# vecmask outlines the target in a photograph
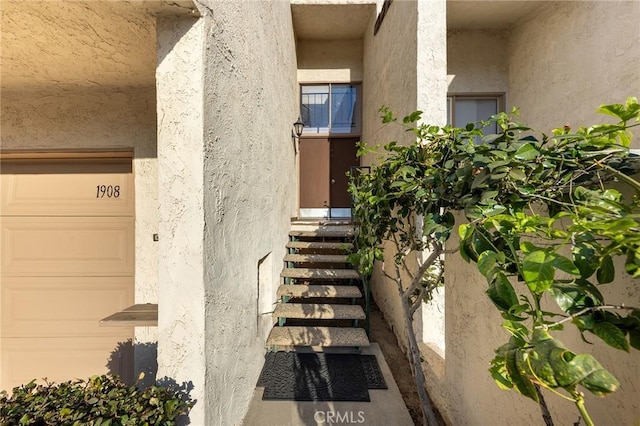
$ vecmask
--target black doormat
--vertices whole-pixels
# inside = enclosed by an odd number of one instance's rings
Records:
[[[374,355],[278,352],[266,354],[262,372],[256,386],[264,387],[263,400],[327,401],[370,401],[368,389],[387,389],[386,384]]]

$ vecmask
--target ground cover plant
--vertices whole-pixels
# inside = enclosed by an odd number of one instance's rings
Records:
[[[57,384],[53,383],[37,384],[35,380],[27,384],[14,388],[11,396],[4,392],[0,392],[0,424],[8,426],[29,425],[79,425],[102,426],[129,425],[174,425],[178,418],[187,414],[193,403],[183,389],[173,386],[164,386],[156,385],[143,389],[125,384],[115,375],[94,376],[87,380],[75,380]]]
[[[633,176],[639,168],[630,153],[631,129],[639,125],[640,106],[635,98],[629,98],[625,104],[602,105],[598,111],[614,118],[615,122],[572,129],[565,125],[546,135],[517,122],[517,112],[496,114],[486,122],[468,124],[465,128],[443,127],[421,124],[419,110],[399,122],[388,109],[382,108],[383,122],[400,124],[417,137],[409,146],[390,141],[382,151],[361,145],[360,154],[373,151],[382,154],[370,172],[351,177],[350,191],[354,200],[354,218],[357,223],[357,251],[351,259],[363,275],[371,275],[377,261],[382,273],[398,287],[408,331],[410,359],[423,406],[425,424],[435,424],[435,415],[424,389],[424,379],[420,363],[420,355],[412,325],[413,314],[439,281],[433,278],[433,269],[442,256],[461,256],[476,267],[486,279],[486,294],[502,316],[506,342],[496,350],[489,372],[501,388],[513,390],[539,403],[545,424],[552,425],[553,419],[540,392],[541,388],[574,402],[581,418],[588,426],[593,424],[584,403],[584,391],[603,396],[617,390],[619,382],[591,353],[575,353],[556,336],[565,326],[576,326],[586,342],[598,340],[621,351],[640,350],[640,308],[625,305],[625,300],[605,301],[599,287],[620,279],[637,280],[640,276],[640,183]],[[445,243],[457,229],[460,245],[447,253]],[[482,129],[495,122],[498,134],[485,134]],[[465,222],[455,224],[455,212],[464,212]],[[616,258],[621,258],[624,270],[616,270]],[[383,253],[391,248],[392,261]]]

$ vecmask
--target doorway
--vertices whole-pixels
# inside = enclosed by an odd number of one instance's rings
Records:
[[[356,153],[356,143],[360,138],[303,138],[300,142],[300,217],[321,217],[325,218],[350,217],[350,196],[348,192],[348,179],[347,172],[354,166],[360,165]]]
[[[347,174],[353,166],[358,166],[357,143],[360,138],[361,97],[359,84],[330,83],[301,85],[301,117],[305,126],[300,143],[300,217],[331,218],[347,218],[351,216],[348,188],[349,179]]]

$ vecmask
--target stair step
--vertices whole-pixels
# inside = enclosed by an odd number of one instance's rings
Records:
[[[291,241],[287,243],[287,248],[296,249],[305,249],[336,250],[340,250],[349,251],[353,250],[353,244],[349,243],[337,242],[311,242],[295,241]]]
[[[292,218],[291,223],[292,229],[301,226],[323,226],[327,227],[332,226],[353,226],[353,221],[350,219],[311,219],[313,218],[305,219],[300,219]]]
[[[335,255],[313,254],[287,254],[283,260],[287,262],[300,263],[348,263],[347,255]]]
[[[284,268],[280,276],[284,278],[309,279],[360,279],[358,272],[352,269],[335,269],[313,268]]]
[[[350,238],[354,236],[353,227],[348,230],[342,231],[338,230],[328,229],[306,230],[297,231],[293,230],[289,232],[290,237],[303,238]]]
[[[277,291],[277,297],[287,296],[297,298],[359,298],[363,296],[358,287],[346,285],[345,286],[325,285],[281,285]]]
[[[278,346],[282,347],[303,346],[340,347],[362,347],[370,344],[365,331],[360,328],[334,327],[302,327],[296,326],[288,327],[274,327],[269,335],[267,342],[267,346]]]
[[[314,304],[294,303],[284,303],[276,306],[273,316],[283,318],[312,319],[356,319],[358,320],[367,318],[361,306],[357,305]]]
[[[297,232],[300,231],[319,231],[338,232],[348,234],[354,234],[354,226],[348,223],[337,224],[321,223],[295,223],[291,225],[291,231]]]

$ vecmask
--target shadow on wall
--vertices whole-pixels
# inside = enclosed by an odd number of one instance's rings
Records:
[[[138,387],[144,389],[156,383],[156,377],[158,368],[157,361],[157,343],[139,343],[133,344],[131,339],[124,342],[119,342],[115,349],[112,351],[106,365],[110,374],[119,375],[122,381],[129,385],[136,383]],[[134,359],[142,361],[137,363],[135,370],[139,373],[144,373],[142,380],[137,380],[134,370]]]
[[[166,387],[171,389],[172,393],[180,398],[184,402],[188,404],[193,405],[198,401],[191,397],[191,391],[195,388],[192,381],[187,382],[183,382],[179,384],[173,379],[168,377],[164,377],[157,380],[156,383],[159,386]],[[191,424],[188,416],[181,416],[176,419],[176,425],[179,426]]]
[[[198,401],[191,397],[191,391],[195,388],[192,381],[180,383],[176,382],[173,378],[165,377],[156,379],[158,367],[157,362],[157,342],[149,343],[139,343],[133,344],[131,340],[119,343],[111,353],[107,362],[106,366],[109,370],[109,374],[118,375],[123,382],[130,386],[134,384],[140,389],[145,389],[151,386],[155,385],[169,388],[173,394],[178,396],[184,402],[190,404],[194,404]],[[143,361],[138,363],[136,370],[140,373],[143,372],[145,376],[140,380],[136,380],[134,373],[134,358]],[[176,425],[186,425],[190,424],[189,416],[183,416],[176,419]]]

